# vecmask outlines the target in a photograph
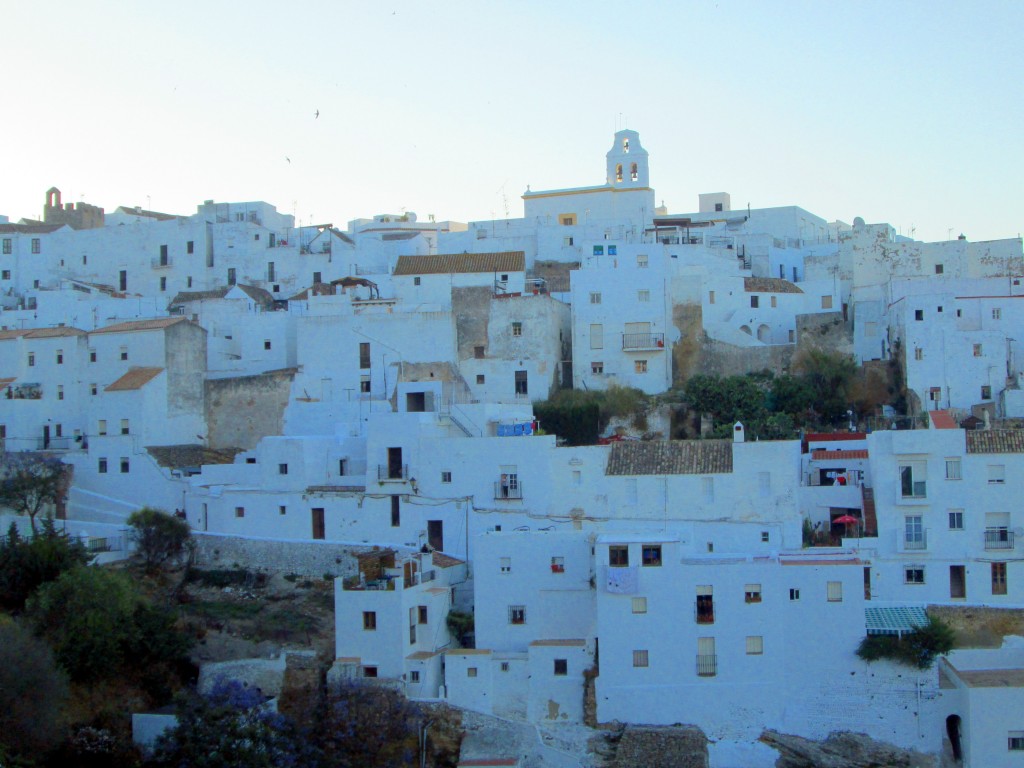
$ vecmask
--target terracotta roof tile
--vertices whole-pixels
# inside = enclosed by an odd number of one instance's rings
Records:
[[[179,316],[131,321],[119,323],[101,328],[91,331],[91,334],[113,333],[155,330],[162,329],[181,322],[189,322],[189,319]]]
[[[1024,430],[974,430],[965,432],[967,453],[1024,453]]]
[[[65,224],[45,224],[41,223],[23,224],[20,223],[16,224],[5,223],[0,225],[0,233],[13,233],[40,234],[49,233],[61,228]]]
[[[432,563],[435,567],[446,568],[452,567],[456,565],[461,565],[466,562],[440,552],[436,551],[432,553]]]
[[[605,471],[605,475],[659,475],[731,473],[733,468],[732,440],[689,440],[685,441],[632,441],[613,443]]]
[[[813,460],[850,459],[865,459],[869,458],[868,450],[863,449],[855,450],[831,450],[817,449],[811,452],[811,457]]]
[[[530,646],[539,647],[585,647],[586,643],[584,639],[541,639],[530,642]]]
[[[960,427],[948,410],[938,410],[936,411],[930,411],[929,414],[933,427],[937,429],[956,429]]]
[[[86,335],[85,331],[73,327],[65,326],[60,327],[40,328],[30,330],[25,334],[26,338],[48,338],[59,337],[82,336]]]
[[[525,256],[523,250],[510,252],[443,254],[416,256],[400,256],[393,272],[394,276],[434,274],[506,272],[525,272]]]
[[[165,370],[161,367],[132,367],[123,375],[104,389],[105,392],[124,391],[130,391],[140,389]]]
[[[223,287],[214,289],[201,291],[193,291],[179,292],[171,301],[169,306],[172,306],[193,301],[210,300],[223,298],[230,289],[226,287]]]
[[[803,294],[802,290],[792,282],[778,278],[756,277],[744,277],[744,290],[747,292],[780,293],[786,293]]]

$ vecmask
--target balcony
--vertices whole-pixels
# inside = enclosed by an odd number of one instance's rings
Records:
[[[63,451],[70,450],[72,446],[72,438],[68,437],[51,437],[47,438],[41,437],[37,439],[37,450],[43,451],[46,450],[55,451],[59,450]]]
[[[927,530],[913,532],[901,531],[897,532],[898,540],[898,551],[903,552],[925,551],[928,547],[927,542]]]
[[[622,349],[625,351],[638,351],[663,350],[665,345],[663,333],[624,333],[622,340]]]
[[[984,532],[984,548],[987,550],[1012,550],[1014,547],[1014,534],[1008,528],[987,528]]]
[[[403,482],[408,480],[409,477],[408,464],[402,464],[400,465],[378,465],[378,482]]]
[[[522,493],[522,483],[517,480],[507,479],[494,482],[494,500],[520,500],[523,498]]]
[[[155,269],[169,268],[173,266],[173,258],[169,257],[160,257],[151,259],[151,267]]]
[[[696,658],[696,668],[698,676],[707,677],[717,676],[717,654],[698,654]]]

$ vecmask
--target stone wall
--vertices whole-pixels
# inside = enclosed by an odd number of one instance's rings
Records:
[[[801,315],[797,315],[797,345],[800,350],[811,349],[818,349],[852,355],[854,351],[853,338],[853,322],[844,321],[840,312],[832,312]]]
[[[320,578],[326,573],[344,577],[358,575],[358,555],[373,551],[372,547],[360,546],[320,541],[286,541],[266,539],[253,539],[198,532],[194,531],[193,536],[197,546],[196,565],[201,568],[231,568],[236,566],[245,568],[298,574],[303,576]]]
[[[247,376],[206,380],[206,414],[208,445],[212,448],[224,448],[233,447],[252,450],[263,436],[282,434],[285,408],[289,399],[293,372],[287,371]]]
[[[618,743],[615,756],[610,765],[615,768],[708,768],[709,756],[706,736],[699,728],[688,726],[658,728],[650,727],[627,727]]]

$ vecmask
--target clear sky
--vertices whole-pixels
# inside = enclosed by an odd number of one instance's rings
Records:
[[[1024,2],[741,2],[465,1],[278,2],[201,0],[88,2],[0,0],[4,37],[0,57],[4,83],[0,121],[4,158],[0,184],[0,212],[12,218],[40,217],[46,188],[58,186],[66,203],[84,200],[108,209],[130,204],[189,215],[201,201],[267,200],[304,223],[336,223],[402,209],[462,221],[522,215],[522,191],[604,183],[604,155],[618,126],[636,129],[651,157],[651,184],[672,213],[693,211],[700,192],[729,191],[735,208],[797,204],[827,219],[886,221],[921,240],[941,240],[963,232],[972,240],[1012,237],[1022,231],[1021,188],[1024,165]]]

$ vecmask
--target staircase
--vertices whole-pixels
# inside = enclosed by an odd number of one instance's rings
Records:
[[[864,519],[864,536],[869,537],[877,537],[877,520],[873,488],[862,485],[863,521]]]

